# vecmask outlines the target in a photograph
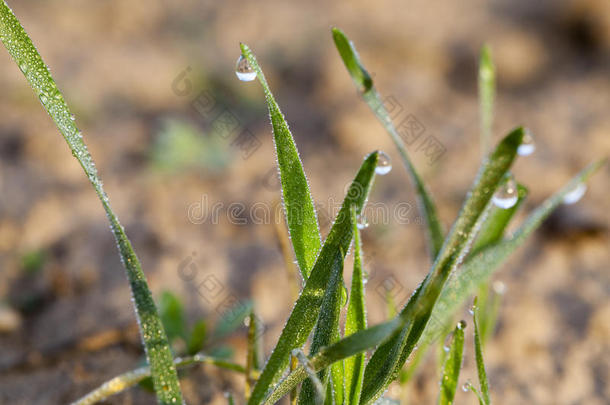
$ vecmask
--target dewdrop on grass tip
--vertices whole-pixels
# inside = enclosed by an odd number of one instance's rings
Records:
[[[252,67],[247,59],[242,55],[240,55],[236,63],[235,73],[239,80],[244,81],[253,81],[256,77],[256,73]]]

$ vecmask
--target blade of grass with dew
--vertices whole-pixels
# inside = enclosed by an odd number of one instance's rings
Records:
[[[481,156],[486,157],[492,137],[493,115],[495,88],[495,69],[492,58],[491,51],[488,45],[484,45],[481,50],[479,62],[478,80],[480,127],[480,134]]]
[[[398,373],[423,331],[435,303],[447,278],[467,253],[468,247],[485,216],[484,212],[488,209],[491,197],[511,165],[515,157],[517,148],[521,143],[523,136],[523,128],[518,128],[505,137],[490,157],[482,166],[471,190],[439,256],[436,260],[430,272],[417,289],[399,315],[391,320],[347,336],[313,356],[310,362],[315,371],[320,370],[334,363],[380,344],[365,369],[363,388],[360,403],[371,403],[381,396],[389,384]],[[267,405],[277,401],[305,378],[306,372],[298,367],[278,384],[264,401]],[[367,385],[367,369],[369,373]]]
[[[351,206],[355,206],[357,213],[360,213],[368,196],[378,161],[378,152],[374,152],[366,157],[361,167],[349,188],[346,196],[309,276],[275,347],[255,387],[248,403],[252,405],[260,403],[264,398],[267,391],[274,382],[278,380],[287,364],[291,351],[302,346],[306,341],[317,320],[324,293],[332,273],[341,269],[332,268],[337,254],[344,253],[348,250],[352,237],[352,231],[350,213]]]
[[[600,167],[606,163],[606,158],[590,164],[572,179],[561,189],[542,203],[530,214],[519,228],[508,238],[484,248],[466,260],[457,274],[448,282],[439,299],[432,316],[437,322],[429,324],[421,338],[422,342],[431,342],[438,334],[438,328],[447,323],[449,317],[459,308],[481,283],[488,279],[491,275],[518,247],[522,245],[530,234],[539,227],[555,208],[561,204],[565,195],[569,193],[576,186],[587,181]]]
[[[138,383],[151,376],[150,367],[146,366],[122,374],[115,377],[101,385],[97,388],[76,401],[72,402],[71,405],[91,405],[106,399],[125,390],[138,384]],[[179,358],[174,360],[175,367],[181,369],[198,364],[209,364],[227,370],[239,373],[245,373],[246,369],[242,366],[225,360],[216,358],[202,354],[196,354],[196,355]]]
[[[362,262],[362,254],[360,234],[357,225],[357,216],[354,210],[352,210],[352,225],[354,236],[354,259],[351,289],[346,317],[344,336],[348,336],[362,330],[366,329],[366,311],[364,285]],[[364,352],[344,360],[344,371],[345,379],[344,394],[345,396],[344,405],[358,404],[361,390],[366,356]]]
[[[482,350],[482,345],[479,331],[478,322],[478,312],[477,301],[475,297],[474,309],[473,311],[474,333],[474,337],[475,355],[477,366],[477,370],[480,386],[480,391],[483,401],[485,405],[489,405],[490,403],[489,387],[483,359]]]
[[[492,195],[500,184],[515,159],[518,147],[522,142],[524,132],[522,128],[517,128],[507,135],[498,145],[492,154],[483,163],[459,214],[446,240],[425,281],[421,292],[413,303],[411,298],[400,314],[410,322],[411,330],[407,333],[401,333],[379,347],[373,354],[366,368],[361,403],[369,403],[380,397],[391,382],[398,376],[403,365],[418,341],[430,318],[432,311],[446,281],[467,254],[470,246],[490,208]]]
[[[91,156],[86,147],[81,134],[75,124],[68,106],[40,55],[17,18],[4,0],[0,4],[0,39],[13,59],[17,64],[49,115],[56,125],[93,186],[103,206],[111,226],[130,285],[135,305],[135,309],[148,362],[151,367],[155,390],[158,401],[163,404],[183,403],[177,375],[167,337],[139,261],[117,217],[113,212]]]
[[[259,323],[259,320],[254,311],[254,309],[251,309],[248,319],[248,338],[247,355],[245,377],[246,378],[245,385],[245,398],[247,401],[250,396],[251,390],[254,385],[256,380],[254,379],[253,374],[261,369],[261,360],[262,346],[261,337],[262,327]]]
[[[365,69],[353,44],[339,28],[332,28],[332,34],[336,47],[353,81],[361,93],[364,100],[375,114],[392,139],[410,176],[415,187],[420,209],[426,221],[430,255],[432,260],[434,261],[443,244],[443,229],[438,217],[433,199],[411,161],[408,155],[404,144],[383,104],[380,96],[373,84],[373,80]]]
[[[343,285],[342,276],[344,254],[341,252],[337,256],[337,262],[333,265],[337,267],[338,271],[333,271],[329,280],[323,300],[313,336],[310,351],[310,356],[315,354],[323,347],[327,346],[337,340],[337,335],[336,331],[338,331],[341,306],[341,297]],[[309,404],[315,400],[317,394],[312,379],[307,379],[303,384],[301,390],[298,403],[302,405]],[[319,381],[325,381],[329,380],[327,373],[323,370],[318,373]]]
[[[302,164],[293,138],[286,121],[268,85],[264,75],[253,53],[247,45],[240,44],[242,54],[255,72],[264,92],[271,120],[278,163],[283,196],[283,200],[290,237],[297,261],[304,280],[307,279],[321,247],[321,238],[313,201]]]
[[[452,405],[454,399],[462,364],[464,341],[464,330],[465,324],[460,321],[453,331],[452,342],[450,346],[449,351],[445,360],[440,383],[440,389],[438,403],[440,405]]]

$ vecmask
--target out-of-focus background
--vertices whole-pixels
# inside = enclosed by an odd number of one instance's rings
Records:
[[[114,207],[134,245],[156,297],[169,290],[183,301],[190,323],[205,317],[211,327],[227,307],[252,300],[266,328],[264,339],[268,355],[292,306],[291,274],[286,271],[274,223],[279,195],[270,125],[260,86],[255,82],[239,82],[233,74],[241,40],[255,51],[297,141],[324,233],[364,155],[377,148],[386,151],[393,158],[394,170],[377,180],[369,202],[386,206],[389,218],[374,217],[363,235],[367,269],[371,275],[367,295],[370,324],[385,319],[382,291],[389,278],[397,301],[402,303],[429,269],[423,230],[409,180],[387,135],[357,94],[331,40],[330,27],[340,26],[355,42],[380,91],[392,106],[396,124],[417,122],[423,139],[434,139],[445,152],[432,162],[416,141],[407,149],[436,198],[444,225],[450,227],[480,162],[477,92],[477,57],[484,42],[492,47],[498,82],[494,142],[518,124],[530,127],[538,145],[535,154],[517,159],[514,176],[530,188],[530,195],[519,218],[562,185],[583,166],[610,153],[610,3],[606,0],[429,2],[392,0],[341,2],[148,1],[144,2],[54,0],[50,1],[9,1],[52,71],[82,129]],[[57,404],[70,402],[113,376],[142,364],[143,358],[126,278],[101,206],[78,164],[5,50],[0,55],[0,404]],[[495,404],[607,404],[610,397],[609,205],[610,170],[606,167],[593,178],[586,196],[577,204],[561,207],[493,278],[506,286],[498,327],[486,348],[487,368]],[[241,391],[242,383],[235,375],[200,366],[184,376],[182,383],[187,403],[224,403],[224,390]],[[408,388],[411,403],[435,403],[438,383],[433,356]],[[245,331],[243,327],[209,347],[217,352],[233,346],[235,361],[243,363]],[[140,388],[109,399],[112,404],[149,404],[155,399]],[[475,379],[472,346],[468,345],[462,380]],[[456,404],[476,404],[475,395],[458,390]]]

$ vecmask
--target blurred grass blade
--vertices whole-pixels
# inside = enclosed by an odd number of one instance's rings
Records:
[[[585,183],[593,173],[606,163],[606,158],[589,165],[573,178],[561,189],[542,203],[532,212],[518,229],[508,238],[481,250],[467,260],[461,267],[460,271],[447,283],[433,311],[432,318],[436,321],[427,325],[426,330],[421,339],[423,343],[435,340],[443,326],[447,324],[450,318],[482,282],[486,281],[490,276],[527,238],[534,230],[538,228],[557,206],[561,204],[565,195],[572,191],[578,184]]]
[[[495,205],[492,206],[487,217],[483,223],[473,244],[471,251],[471,255],[474,254],[482,248],[498,241],[501,240],[509,223],[527,196],[528,192],[527,188],[521,184],[517,184],[517,191],[518,199],[516,204],[509,208],[501,208]]]
[[[225,396],[227,399],[227,401],[228,405],[233,405],[235,404],[234,399],[232,393],[226,391]]]
[[[136,313],[148,361],[151,367],[155,390],[159,402],[165,404],[182,403],[182,397],[172,355],[164,329],[139,261],[118,219],[112,210],[96,168],[83,140],[81,133],[77,128],[72,118],[73,117],[63,97],[44,62],[29,37],[4,0],[0,5],[0,38],[63,136],[94,188],[101,202],[109,220],[111,228],[117,242],[121,258],[126,270],[134,300]]]
[[[304,280],[308,278],[321,246],[321,238],[313,201],[302,164],[293,138],[286,121],[277,104],[253,53],[247,45],[241,44],[241,53],[247,60],[256,73],[257,77],[263,88],[271,120],[280,174],[284,205],[288,227],[297,262]]]
[[[192,329],[187,345],[187,350],[188,354],[193,355],[202,350],[207,336],[207,325],[204,320],[200,320],[195,323]]]
[[[357,88],[361,91],[364,100],[375,114],[391,137],[411,178],[416,190],[420,209],[426,220],[430,255],[433,261],[440,250],[444,240],[442,227],[437,215],[436,208],[432,198],[408,156],[404,143],[396,130],[379,94],[374,87],[372,79],[361,63],[359,56],[353,44],[339,28],[333,28],[332,33],[335,44],[340,55]]]
[[[332,272],[330,279],[327,285],[313,337],[310,350],[310,356],[316,354],[321,348],[329,345],[338,339],[337,333],[339,325],[341,306],[341,297],[343,285],[343,279],[342,274],[344,253],[340,252],[337,256],[337,262],[333,265],[338,270]],[[312,403],[315,399],[317,394],[314,383],[310,378],[303,383],[299,397],[299,404],[304,405]],[[324,369],[317,374],[320,381],[328,381],[328,376]]]
[[[150,367],[142,367],[135,370],[130,371],[115,377],[108,381],[78,400],[71,403],[71,405],[89,405],[97,403],[136,385],[140,382],[151,376]],[[202,354],[180,358],[176,358],[174,362],[175,366],[180,369],[199,364],[209,364],[223,369],[240,373],[245,373],[245,368],[237,364]]]
[[[481,50],[479,62],[478,82],[479,96],[480,134],[481,156],[485,157],[488,152],[492,137],[493,116],[495,89],[495,69],[492,58],[491,51],[488,45],[484,45]]]
[[[317,320],[325,291],[333,272],[342,270],[337,268],[337,255],[345,254],[349,247],[352,237],[352,230],[350,214],[351,207],[354,206],[358,215],[362,210],[371,186],[378,160],[378,151],[367,156],[360,169],[350,186],[339,212],[301,293],[283,330],[277,344],[266,365],[260,378],[255,386],[251,397],[248,403],[254,405],[261,402],[272,383],[278,380],[287,364],[291,351],[296,348],[300,348],[306,341]]]
[[[168,291],[163,292],[159,301],[159,314],[165,329],[169,342],[171,342],[176,338],[181,338],[186,341],[187,339],[185,327],[185,321],[182,303],[180,301],[175,295]]]
[[[248,343],[247,350],[246,371],[245,375],[246,379],[245,386],[245,397],[246,401],[250,397],[251,389],[255,384],[255,380],[252,375],[261,368],[261,360],[262,346],[261,342],[262,326],[259,324],[259,320],[253,309],[250,312],[248,319]]]
[[[440,391],[438,403],[440,405],[452,405],[458,383],[463,357],[464,335],[465,321],[460,321],[452,333],[452,341],[447,355],[445,361],[440,383]]]
[[[362,330],[366,329],[366,313],[362,259],[360,234],[357,225],[357,216],[354,210],[352,210],[352,227],[354,235],[354,259],[351,291],[347,310],[344,336],[348,336]],[[344,360],[344,373],[345,377],[344,398],[344,404],[347,405],[359,403],[365,364],[365,353],[363,352]]]
[[[482,354],[482,347],[478,324],[478,310],[477,301],[475,297],[474,309],[473,313],[474,331],[474,337],[475,355],[477,366],[477,370],[479,379],[481,396],[483,401],[485,405],[489,405],[490,403],[489,387]]]
[[[468,252],[469,247],[485,218],[491,204],[491,197],[509,169],[516,155],[517,148],[521,144],[524,133],[523,128],[517,128],[507,135],[498,145],[490,157],[484,161],[459,214],[440,252],[424,282],[419,293],[414,295],[403,309],[400,316],[410,323],[410,330],[406,329],[379,347],[374,353],[366,367],[361,403],[369,403],[380,397],[389,384],[398,376],[403,365],[418,341],[429,320],[436,302],[447,279],[452,272],[461,262]]]

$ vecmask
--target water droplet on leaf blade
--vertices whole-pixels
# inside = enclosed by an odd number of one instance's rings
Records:
[[[507,209],[512,207],[516,204],[518,200],[517,185],[512,175],[495,193],[492,198],[493,203],[500,208]]]
[[[566,204],[573,204],[577,202],[582,198],[585,193],[587,189],[587,185],[583,183],[579,183],[567,193],[565,195],[563,198],[563,203]]]
[[[244,81],[253,81],[256,77],[256,73],[251,66],[248,60],[242,55],[240,55],[236,63],[235,73],[239,80]]]
[[[377,165],[375,169],[376,174],[380,175],[384,175],[390,172],[392,168],[391,160],[389,156],[384,152],[380,151],[379,153]]]
[[[530,130],[526,128],[523,138],[522,143],[518,146],[517,151],[518,155],[523,156],[527,156],[533,153],[536,148],[533,136]]]

